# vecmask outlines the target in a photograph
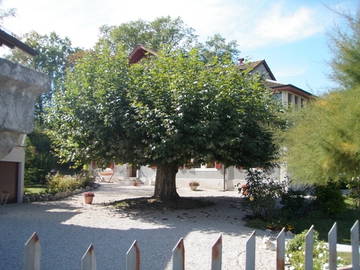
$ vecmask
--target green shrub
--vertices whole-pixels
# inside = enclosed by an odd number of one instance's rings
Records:
[[[356,177],[358,178],[355,178],[351,179],[347,185],[347,189],[348,187],[350,189],[350,193],[349,195],[354,201],[357,208],[360,208],[360,178]]]
[[[307,230],[301,233],[296,235],[293,239],[288,242],[286,249],[286,259],[290,265],[289,269],[294,270],[304,270],[305,254],[305,238]],[[324,269],[324,265],[328,263],[328,251],[327,244],[323,241],[319,241],[319,233],[314,230],[314,238],[313,261],[313,270],[320,270]],[[345,262],[340,258],[338,258],[338,266],[342,266]]]
[[[78,172],[78,168],[72,168],[72,163],[61,163],[52,150],[52,145],[49,137],[43,129],[36,127],[34,131],[28,135],[26,139],[25,153],[25,172],[24,176],[25,186],[28,186],[34,184],[44,184],[46,181],[46,176],[54,169],[63,173],[67,173],[72,174]]]
[[[276,181],[271,177],[266,172],[258,170],[249,170],[246,177],[246,181],[249,187],[248,189],[249,207],[254,217],[259,217],[266,220],[272,217],[275,213],[277,209],[276,206],[276,200],[280,198],[284,191],[284,186],[280,183]]]
[[[316,200],[315,203],[316,207],[324,213],[330,216],[333,216],[339,213],[345,209],[345,204],[344,197],[343,197],[339,188],[336,184],[332,183],[328,183],[327,185],[321,186],[316,186],[315,191]]]
[[[299,189],[295,190],[289,189],[285,192],[283,193],[281,198],[281,202],[283,206],[281,210],[281,214],[286,217],[292,217],[295,215],[302,216],[307,214],[311,209],[311,205],[309,201],[305,199],[305,196],[309,193],[309,189],[306,187],[302,188],[304,189]]]
[[[47,184],[48,192],[51,193],[63,192],[67,191],[71,191],[79,188],[83,188],[87,186],[92,184],[93,180],[92,178],[85,176],[73,176],[57,174],[53,176],[49,176]]]

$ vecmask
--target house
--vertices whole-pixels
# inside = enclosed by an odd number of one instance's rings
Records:
[[[45,75],[30,69],[4,59],[0,59],[0,203],[13,202],[22,202],[24,186],[24,167],[25,157],[24,144],[25,136],[32,131],[34,105],[39,95],[49,89],[49,80]],[[34,50],[11,35],[0,29],[0,46],[4,45],[10,48],[16,47],[33,56],[37,54]]]
[[[194,168],[180,168],[176,176],[176,180],[177,186],[187,186],[192,181],[199,181],[201,188],[207,188],[228,190],[232,190],[237,184],[245,181],[246,171],[233,167],[224,168],[221,164],[213,163],[204,164]],[[247,70],[253,74],[259,74],[263,77],[265,84],[273,93],[274,98],[278,100],[284,107],[291,107],[295,109],[299,109],[303,107],[316,96],[302,89],[291,84],[285,84],[278,82],[265,60],[250,62],[245,63],[242,57],[239,61],[239,70]],[[130,165],[125,164],[114,168],[118,177],[129,179],[133,179],[138,178],[146,184],[152,185],[155,182],[156,168],[146,166],[142,166],[135,171]],[[156,53],[140,45],[135,48],[129,57],[129,63],[133,64],[139,62],[143,57],[156,56]],[[275,179],[283,179],[287,174],[285,165],[282,165],[278,168],[274,168],[271,173]]]

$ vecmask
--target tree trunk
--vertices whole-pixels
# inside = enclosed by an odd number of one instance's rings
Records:
[[[178,166],[173,164],[163,164],[157,166],[156,174],[155,187],[154,197],[160,199],[164,201],[174,201],[180,198],[176,190],[176,174],[178,171]]]

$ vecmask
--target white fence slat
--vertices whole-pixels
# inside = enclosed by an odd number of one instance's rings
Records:
[[[135,240],[129,249],[126,254],[126,270],[140,270],[140,250],[137,244],[137,241]]]
[[[246,242],[246,255],[245,270],[255,270],[255,255],[256,241],[255,243],[256,238],[255,236],[256,232],[254,230],[253,232],[250,236]]]
[[[337,246],[336,248],[337,242],[337,223],[335,222],[330,230],[329,229],[328,235],[328,239],[329,257],[329,270],[337,270]]]
[[[96,261],[95,252],[93,244],[90,244],[88,248],[81,258],[81,270],[96,270]]]
[[[284,270],[285,268],[285,228],[283,228],[276,238],[277,245],[276,246],[276,269],[279,270]]]
[[[354,224],[351,229],[351,236],[352,254],[352,270],[360,270],[359,251],[359,220],[357,220]]]
[[[34,232],[26,242],[25,244],[24,261],[24,270],[40,270],[40,265],[41,251],[40,240],[36,232]]]
[[[184,270],[185,258],[185,254],[184,241],[181,237],[175,246],[172,251],[172,256],[173,270]]]
[[[222,262],[222,236],[220,233],[220,235],[213,245],[212,248],[211,269],[212,270],[221,270]]]
[[[305,239],[305,270],[313,270],[313,246],[314,242],[313,235],[313,230],[314,226],[312,225],[306,234]]]

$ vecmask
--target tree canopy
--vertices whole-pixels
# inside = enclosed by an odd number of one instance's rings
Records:
[[[350,18],[349,19],[351,30],[348,34],[338,33],[334,40],[336,54],[332,65],[334,76],[341,85],[340,89],[332,92],[320,98],[299,114],[293,126],[286,135],[288,148],[287,157],[288,164],[291,175],[299,181],[303,181],[313,183],[325,183],[331,180],[358,178],[360,174],[360,127],[359,123],[360,109],[359,105],[360,99],[360,25],[359,16]]]
[[[227,166],[236,165],[247,167],[270,167],[277,154],[277,148],[273,142],[273,133],[271,128],[278,123],[277,108],[271,97],[271,93],[263,86],[260,78],[240,71],[231,61],[220,61],[216,56],[210,61],[204,62],[198,50],[165,52],[160,51],[157,57],[151,57],[133,65],[129,65],[126,50],[118,46],[115,54],[113,49],[103,47],[85,55],[68,75],[65,86],[66,92],[57,94],[55,104],[50,118],[51,134],[57,146],[58,153],[64,160],[86,162],[92,160],[115,161],[140,165],[153,164],[158,166],[155,195],[164,199],[176,199],[175,178],[177,168],[190,160],[209,161],[219,161]]]
[[[118,26],[111,26],[105,25],[100,28],[101,36],[98,45],[104,44],[109,45],[114,48],[120,44],[124,47],[127,52],[133,50],[135,46],[141,44],[148,48],[157,51],[165,47],[169,49],[189,48],[196,40],[195,30],[187,26],[180,17],[173,19],[168,16],[166,17],[159,17],[151,21],[137,20],[122,24]]]

